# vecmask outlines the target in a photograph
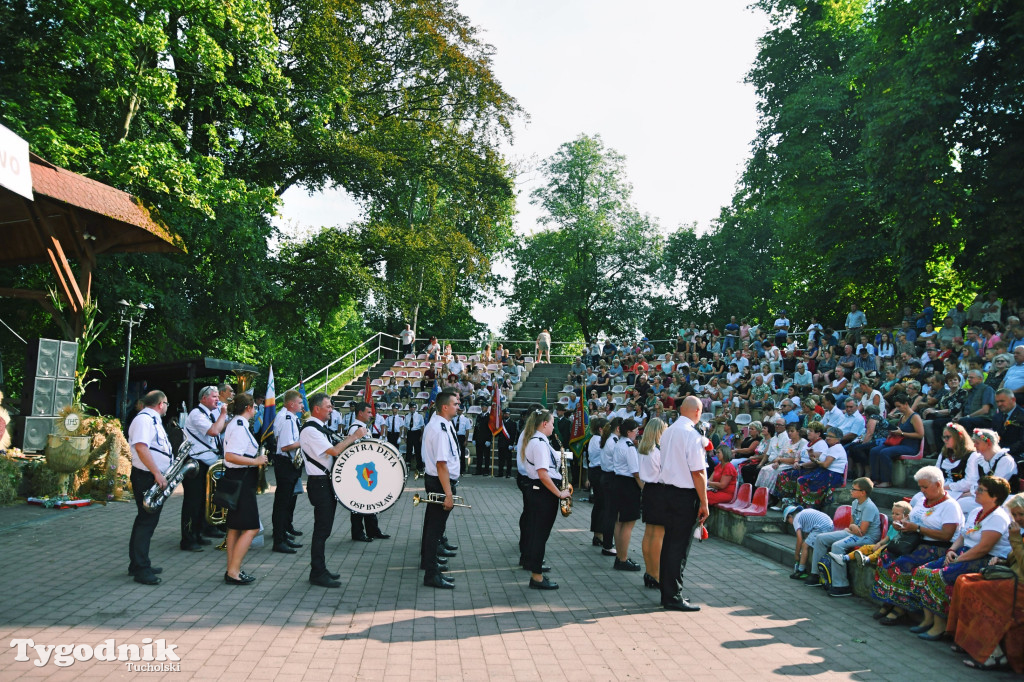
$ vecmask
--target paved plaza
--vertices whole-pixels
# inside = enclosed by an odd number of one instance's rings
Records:
[[[527,589],[528,574],[517,567],[517,538],[521,496],[512,479],[465,477],[459,490],[474,508],[454,510],[447,535],[461,549],[451,563],[456,591],[423,588],[417,557],[423,510],[412,506],[411,495],[423,487],[410,479],[402,503],[382,515],[382,526],[393,538],[367,544],[350,542],[348,513],[340,510],[328,548],[328,566],[342,574],[342,589],[311,587],[307,581],[312,511],[304,495],[297,505],[296,524],[305,545],[296,555],[276,554],[268,546],[250,551],[243,569],[259,578],[251,587],[224,585],[225,555],[208,547],[202,554],[179,551],[180,490],[167,503],[150,552],[155,565],[165,567],[161,586],[140,586],[127,576],[127,542],[136,508],[124,502],[64,512],[19,506],[0,509],[0,636],[0,679],[103,680],[107,679],[300,680],[748,680],[793,676],[826,679],[1011,679],[967,670],[946,643],[923,643],[903,628],[882,628],[871,619],[871,605],[859,599],[834,600],[787,577],[787,570],[742,548],[713,538],[693,547],[684,594],[704,607],[697,615],[661,611],[657,591],[643,589],[640,573],[616,572],[589,540],[590,504],[578,502],[571,517],[557,519],[546,557],[560,590],[546,593]],[[35,645],[87,644],[94,648],[106,640],[142,646],[146,638],[174,645],[180,671],[130,671],[126,662],[87,660],[61,668],[50,662],[17,661],[12,639],[32,639]],[[639,562],[643,525],[637,523],[630,555]],[[259,496],[262,519],[269,522],[273,495]]]

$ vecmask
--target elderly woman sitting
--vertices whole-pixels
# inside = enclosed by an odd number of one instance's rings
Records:
[[[943,472],[936,466],[926,466],[918,471],[914,476],[922,495],[916,498],[909,518],[899,529],[903,535],[917,533],[920,541],[916,548],[900,555],[891,544],[880,557],[875,582],[872,589],[872,596],[884,605],[874,616],[884,625],[899,625],[907,620],[907,611],[918,607],[918,602],[911,592],[911,581],[914,571],[921,566],[945,556],[955,535],[962,527],[964,518],[961,508],[945,491]]]
[[[1019,674],[1024,673],[1024,600],[1019,598],[1014,602],[1014,593],[1019,589],[1014,580],[987,580],[979,574],[961,575],[954,584],[946,630],[955,638],[954,650],[972,656],[963,662],[969,667],[984,669],[995,669],[1007,663]],[[1024,493],[1010,498],[1005,507],[1012,517],[1008,530],[1011,553],[1005,563],[1013,569],[1019,581],[1024,583]]]
[[[975,495],[978,505],[968,516],[961,532],[944,556],[920,567],[914,571],[911,581],[911,597],[924,612],[924,617],[920,625],[910,628],[923,639],[936,641],[942,638],[946,630],[946,622],[953,585],[959,576],[977,572],[993,559],[1006,559],[1010,552],[1008,532],[1011,521],[1009,513],[1001,506],[1009,496],[1010,490],[1008,482],[1000,477],[986,476],[979,481]]]
[[[989,429],[975,429],[972,438],[976,452],[970,456],[966,464],[964,478],[949,485],[951,496],[957,499],[965,514],[979,506],[972,493],[982,477],[989,475],[1015,481],[1018,474],[1017,465],[1009,451],[1000,447],[1000,439],[998,433]]]

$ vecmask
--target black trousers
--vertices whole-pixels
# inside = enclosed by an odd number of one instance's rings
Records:
[[[445,534],[447,520],[451,512],[439,504],[425,504],[425,511],[423,529],[421,539],[421,566],[425,566],[426,573],[425,578],[431,578],[438,574],[437,563],[438,546]],[[425,493],[444,493],[443,487],[438,476],[426,475],[424,479]],[[451,491],[454,496],[457,491],[457,481],[450,481]]]
[[[397,432],[391,432],[389,431],[387,435],[387,441],[397,449],[399,448],[400,433],[396,431]]]
[[[541,573],[547,541],[558,513],[558,497],[553,494],[537,480],[532,480],[527,500],[530,526],[528,533],[528,540],[523,565],[527,569],[534,573]]]
[[[600,466],[589,468],[589,476],[591,484],[591,491],[590,495],[593,503],[591,518],[590,530],[595,533],[604,533],[603,515],[605,514],[606,496],[602,486],[602,471]]]
[[[187,477],[182,481],[183,495],[181,518],[181,541],[185,544],[197,543],[206,525],[205,518],[206,485],[209,465],[195,459],[198,466],[197,472],[192,477]]]
[[[681,598],[684,570],[699,510],[699,497],[694,489],[666,485],[665,503],[667,508],[663,517],[666,521],[663,545],[660,557],[661,563],[661,600],[663,604]]]
[[[399,359],[403,358],[407,355],[413,353],[413,344],[400,344],[400,355]]]
[[[371,537],[381,534],[377,514],[373,513],[369,514],[354,512],[350,512],[352,538],[356,539],[365,535]]]
[[[130,477],[134,498],[137,506],[137,515],[133,525],[129,543],[129,569],[134,572],[147,572],[151,567],[149,556],[150,543],[164,506],[160,506],[153,514],[145,511],[142,502],[145,494],[156,481],[155,476],[149,471],[133,467]]]
[[[467,460],[466,462],[467,454],[466,448],[467,440],[467,435],[459,435],[457,438],[459,446],[460,470],[463,471],[467,471]]]
[[[327,572],[325,556],[325,548],[326,542],[331,533],[338,503],[335,496],[329,477],[325,475],[308,476],[307,485],[307,494],[314,511],[314,524],[311,542],[311,565],[310,578],[317,578]]]
[[[301,470],[294,467],[291,457],[274,454],[273,462],[276,484],[272,516],[273,540],[275,544],[282,543],[287,539],[286,534],[292,527],[294,510],[297,496],[294,492],[296,483],[301,477]]]
[[[499,449],[498,456],[498,476],[510,476],[513,468],[512,460],[515,455],[514,451],[506,447]]]
[[[489,441],[485,444],[477,443],[476,452],[476,464],[475,471],[476,475],[486,475],[491,473],[491,461],[492,455],[491,442]]]
[[[407,462],[410,471],[418,471],[422,472],[424,467],[421,456],[422,429],[414,431],[407,431],[407,452],[406,454]]]
[[[520,535],[519,546],[521,562],[525,561],[525,557],[527,548],[529,531],[531,526],[529,516],[530,506],[528,502],[529,493],[532,487],[531,479],[526,476],[517,473],[517,485],[522,493],[523,501],[523,509],[521,513],[519,521]]]
[[[614,530],[617,519],[617,509],[613,498],[615,487],[615,473],[602,470],[601,479],[601,497],[604,498],[603,513],[600,518],[602,522],[601,530],[604,540],[603,549],[611,549],[614,541]]]

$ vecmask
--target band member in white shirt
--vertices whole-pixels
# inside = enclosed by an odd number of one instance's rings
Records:
[[[454,589],[454,581],[443,574],[444,566],[438,555],[444,538],[447,519],[454,506],[454,497],[461,471],[457,437],[451,421],[461,406],[459,394],[454,391],[444,390],[438,394],[435,400],[435,412],[424,430],[423,444],[424,476],[425,493],[440,493],[444,495],[443,504],[426,504],[421,544],[421,570],[425,570],[424,585],[441,589]],[[453,552],[444,547],[446,556],[454,556]]]
[[[129,546],[129,574],[134,576],[136,582],[149,585],[157,585],[162,581],[158,576],[162,569],[151,565],[149,554],[150,543],[163,507],[159,507],[152,513],[145,510],[143,504],[145,493],[156,483],[164,490],[168,484],[164,474],[171,462],[172,455],[171,446],[162,422],[168,406],[167,396],[161,391],[151,391],[142,398],[143,408],[133,419],[129,428],[128,439],[132,456],[132,471],[130,477],[133,493],[137,506],[137,515],[133,525]]]
[[[332,444],[331,438],[333,434],[324,423],[332,409],[330,398],[326,393],[318,392],[309,398],[311,416],[304,424],[300,431],[299,442],[304,454],[307,479],[307,494],[314,511],[314,525],[311,542],[311,568],[309,578],[310,584],[331,588],[340,587],[339,574],[330,572],[326,567],[325,550],[326,540],[330,535],[337,506],[337,500],[331,484],[330,473],[334,463],[333,459],[346,447],[366,435],[365,427],[356,428],[353,433],[336,444]]]
[[[204,538],[203,534],[213,537],[223,537],[224,533],[213,527],[207,527],[205,516],[206,486],[209,467],[216,463],[221,455],[220,436],[225,428],[227,412],[220,400],[218,387],[210,385],[200,390],[199,403],[187,416],[184,431],[185,438],[192,444],[189,456],[198,463],[199,467],[195,475],[185,478],[182,483],[183,493],[181,520],[181,549],[187,551],[202,551],[201,545],[213,544]]]
[[[391,536],[382,532],[379,526],[378,518],[376,513],[367,514],[358,512],[350,512],[352,541],[371,542],[375,539],[387,539]],[[365,402],[358,402],[353,405],[352,411],[354,416],[351,425],[348,430],[348,436],[360,429],[368,430],[372,436],[372,427],[368,425],[371,420],[375,420],[371,406]]]
[[[224,578],[225,583],[232,585],[248,585],[255,581],[255,577],[241,571],[241,564],[249,549],[253,540],[260,531],[260,522],[256,493],[259,477],[259,467],[268,463],[268,456],[259,454],[259,446],[251,430],[251,422],[256,410],[253,397],[246,393],[236,395],[229,408],[231,414],[224,432],[225,462],[225,481],[237,481],[240,485],[236,509],[228,509],[226,522],[227,528],[227,568]]]
[[[391,413],[386,419],[386,434],[388,442],[397,449],[399,448],[401,439],[405,434],[406,419],[399,412],[400,405],[397,402],[392,404]]]
[[[419,405],[413,401],[410,405],[410,411],[406,425],[406,460],[410,471],[417,471],[423,474],[424,468],[421,453],[421,446],[425,423],[424,417],[419,411]]]
[[[301,490],[301,485],[296,492],[296,487],[301,479],[303,463],[295,464],[294,455],[300,449],[299,438],[299,419],[302,409],[302,396],[297,390],[288,390],[284,396],[284,409],[276,416],[274,424],[274,434],[276,441],[276,452],[273,456],[273,462],[276,484],[272,517],[273,533],[273,552],[294,554],[296,549],[303,546],[289,537],[303,535],[293,526],[293,515],[298,494]]]
[[[523,460],[530,485],[528,500],[529,511],[527,515],[530,524],[524,561],[524,567],[531,572],[530,589],[551,590],[558,589],[558,585],[543,575],[546,543],[558,513],[559,501],[571,497],[570,490],[559,490],[558,483],[562,480],[559,468],[561,455],[551,447],[549,439],[554,429],[554,418],[550,412],[542,409],[534,411],[526,421],[518,457]]]

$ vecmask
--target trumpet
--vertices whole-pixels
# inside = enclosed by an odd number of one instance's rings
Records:
[[[412,501],[414,506],[417,506],[422,503],[435,504],[444,504],[445,495],[442,493],[428,493],[425,499],[417,493],[413,495]],[[472,509],[471,505],[461,503],[465,499],[460,496],[453,496],[454,507],[462,507]]]

